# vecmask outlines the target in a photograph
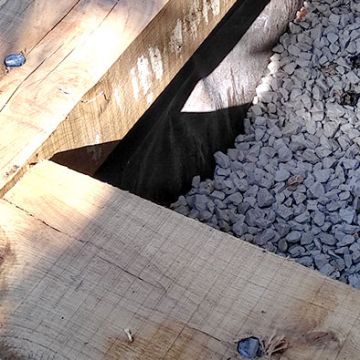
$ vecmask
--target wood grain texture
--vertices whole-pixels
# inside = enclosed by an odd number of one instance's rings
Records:
[[[209,7],[208,16],[201,22],[197,10],[202,2],[198,0],[69,0],[50,2],[45,0],[31,1],[14,0],[10,1],[1,0],[0,5],[0,28],[3,32],[0,36],[0,57],[10,52],[25,50],[28,62],[22,67],[0,75],[0,196],[12,186],[29,162],[36,160],[36,155],[49,157],[58,151],[112,140],[107,138],[112,133],[112,139],[123,136],[150,104],[220,19],[235,0],[204,0]],[[58,132],[60,140],[55,135],[43,152],[39,151],[44,143],[66,118],[69,113],[80,101],[78,109],[71,118],[77,120]],[[140,91],[136,100],[131,92],[133,84],[128,78],[131,66],[135,66],[135,73]],[[164,59],[162,69],[158,60],[160,49],[173,49],[174,55],[160,54]],[[183,39],[189,41],[181,54],[178,49]],[[184,21],[184,35],[177,27],[178,21]],[[104,77],[110,68],[119,58],[118,64]],[[152,95],[141,92],[151,87]],[[182,19],[181,10],[190,9]],[[100,84],[82,98],[102,78]],[[100,123],[96,117],[103,112]],[[122,120],[116,121],[118,114]],[[114,129],[118,132],[113,136]],[[150,23],[152,30],[148,31]],[[122,103],[118,104],[120,96]]]
[[[62,151],[100,143],[122,139],[170,82],[181,68],[234,4],[237,0],[170,0],[147,27],[120,57],[101,80],[90,90],[71,112],[65,121],[61,123],[37,154],[35,160],[48,158],[57,151]]]
[[[360,292],[283,258],[273,255],[240,240],[134,196],[49,162],[44,162],[34,166],[0,203],[0,248],[1,254],[0,351],[14,351],[20,356],[28,354],[37,359],[127,359],[152,360],[156,359],[179,360],[240,359],[235,351],[235,340],[248,335],[268,337],[275,333],[286,336],[291,347],[279,358],[283,360],[354,360],[359,358],[360,342]],[[130,328],[134,336],[134,342],[129,344],[123,328]]]
[[[13,12],[13,18],[20,17],[20,23],[26,22],[28,18],[45,19],[53,12],[53,22],[46,27],[46,31],[33,40],[38,28],[26,28],[21,32],[22,39],[21,47],[27,48],[27,63],[21,68],[2,75],[0,82],[0,189],[2,189],[14,179],[38,149],[63,120],[85,93],[94,86],[116,60],[157,14],[168,0],[153,0],[149,1],[137,0],[129,2],[125,0],[85,0],[49,2],[43,0],[30,2],[28,12]],[[0,19],[9,7],[14,7],[10,1],[0,8]],[[26,14],[31,11],[31,16]],[[44,25],[49,22],[44,20]]]

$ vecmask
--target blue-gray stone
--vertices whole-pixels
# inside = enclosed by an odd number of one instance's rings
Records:
[[[299,242],[302,236],[302,233],[298,231],[291,231],[286,237],[287,242],[291,243],[295,243]]]
[[[257,202],[259,207],[267,207],[273,204],[275,201],[274,197],[272,195],[267,189],[262,188],[258,191],[257,196]]]
[[[7,55],[4,60],[4,63],[7,68],[13,68],[20,67],[24,65],[26,61],[26,59],[23,53],[19,52],[21,53],[11,54]]]
[[[324,196],[325,194],[325,190],[323,185],[319,182],[315,182],[314,184],[310,186],[309,190],[311,194],[314,198],[319,198]]]
[[[324,225],[325,220],[325,216],[324,213],[317,211],[315,211],[315,212],[312,219],[313,219],[314,224],[315,224],[320,227]]]
[[[249,359],[254,359],[260,357],[262,357],[263,353],[263,348],[260,340],[256,337],[249,337],[240,340],[237,345],[237,350],[240,355],[244,358]]]
[[[344,220],[346,223],[351,224],[354,220],[356,215],[356,211],[352,208],[348,207],[344,209],[340,209],[339,214],[342,220]]]

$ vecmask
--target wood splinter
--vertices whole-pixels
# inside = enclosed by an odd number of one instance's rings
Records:
[[[132,343],[134,340],[134,338],[132,334],[130,329],[126,328],[127,329],[124,329],[125,334],[127,335],[128,341],[130,343]]]

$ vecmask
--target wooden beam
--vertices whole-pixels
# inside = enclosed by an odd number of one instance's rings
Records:
[[[146,28],[120,57],[101,80],[89,91],[68,116],[66,121],[62,122],[37,154],[35,160],[48,158],[57,151],[62,151],[100,143],[114,141],[123,138],[170,82],[181,68],[229,10],[236,0],[170,0]]]
[[[281,355],[281,360],[323,360],[358,359],[360,344],[360,292],[286,259],[276,256],[245,242],[122,191],[49,162],[44,162],[34,166],[0,203],[0,249],[1,253],[0,358],[12,353],[20,357],[28,355],[37,359],[54,358],[72,360],[124,359],[173,360],[238,359],[235,340],[251,335],[269,339],[273,334],[286,337],[290,347]],[[129,342],[123,329],[130,329],[134,336],[134,342]]]
[[[28,163],[42,157],[49,157],[59,151],[106,141],[122,137],[148,107],[236,0],[131,0],[65,0],[50,3],[46,0],[32,1],[13,0],[3,2],[0,8],[0,29],[4,31],[0,36],[0,56],[13,52],[24,50],[27,56],[27,62],[23,67],[2,74],[0,81],[0,195],[13,185]],[[77,103],[78,107],[66,121],[67,125],[60,126]],[[60,125],[52,140],[47,141]],[[97,115],[104,114],[98,122]]]

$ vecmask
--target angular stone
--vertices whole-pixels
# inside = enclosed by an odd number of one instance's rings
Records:
[[[344,235],[340,241],[338,241],[337,246],[338,247],[350,246],[351,245],[356,241],[354,237],[355,236],[349,235]]]
[[[341,209],[340,208],[339,214],[342,220],[344,220],[346,223],[351,224],[354,220],[356,215],[356,211],[352,208],[348,207],[349,208]]]
[[[308,223],[310,220],[310,213],[308,211],[304,211],[306,212],[303,212],[297,216],[296,216],[294,220],[299,223],[301,224]]]
[[[263,232],[256,235],[255,239],[255,243],[258,245],[264,245],[269,241],[274,238],[275,234],[274,230],[270,228],[268,229],[267,229]]]
[[[315,212],[312,219],[313,219],[314,224],[315,224],[320,227],[324,225],[325,220],[325,216],[322,212],[316,211]]]
[[[314,238],[313,234],[312,234],[309,232],[304,232],[306,233],[302,233],[300,242],[302,246],[303,245],[308,245],[313,243]]]
[[[348,278],[349,284],[355,288],[360,289],[360,275],[358,274],[352,274],[348,276]]]
[[[293,155],[291,149],[285,145],[281,147],[278,150],[279,161],[282,162],[286,162],[291,160]]]
[[[354,263],[358,263],[360,260],[360,251],[358,250],[357,250],[353,252],[352,255],[352,260]]]
[[[275,176],[275,181],[280,182],[286,181],[289,178],[291,174],[285,169],[284,168],[280,168],[280,169],[276,171]]]
[[[236,205],[238,205],[243,202],[243,197],[240,192],[236,192],[227,197],[227,200],[231,202]]]
[[[313,259],[309,256],[303,256],[305,257],[298,258],[296,261],[301,264],[307,267],[311,267],[313,264]]]
[[[315,198],[319,198],[324,196],[325,194],[325,190],[323,185],[319,182],[315,182],[309,189],[310,192],[314,199]]]
[[[215,160],[218,165],[223,168],[227,168],[230,167],[230,160],[228,156],[220,151],[219,151],[214,154],[214,156]]]
[[[341,203],[336,201],[331,201],[326,205],[326,209],[331,212],[340,209],[341,205]]]
[[[288,247],[288,245],[285,239],[283,238],[279,240],[277,244],[278,244],[278,250],[279,250],[284,253],[287,251]]]
[[[262,188],[258,191],[257,196],[257,198],[258,206],[262,208],[263,207],[267,207],[271,205],[275,202],[275,198],[273,196],[267,189]]]
[[[334,266],[330,265],[332,264],[327,263],[325,264],[320,268],[319,269],[320,273],[322,273],[324,275],[328,276],[334,272],[335,270]]]
[[[293,197],[294,199],[296,204],[298,205],[302,203],[306,200],[307,196],[303,193],[299,192],[295,192],[293,193]]]
[[[313,257],[316,267],[319,269],[328,264],[329,258],[327,255],[323,254],[318,254]]]
[[[283,67],[283,68],[285,72],[289,75],[292,75],[294,72],[297,66],[296,62],[292,62],[287,64]]]
[[[311,164],[315,164],[319,162],[320,162],[320,160],[319,158],[314,151],[315,150],[307,149],[302,154],[303,159]]]
[[[314,173],[314,174],[316,181],[323,183],[328,181],[330,177],[333,172],[333,170],[331,169],[322,169],[324,170],[319,170],[315,172]]]
[[[279,205],[274,208],[274,209],[277,214],[285,220],[289,220],[293,215],[293,213],[292,209],[287,207],[288,206],[283,205]]]
[[[289,232],[290,230],[290,226],[288,224],[284,223],[275,223],[275,228],[279,236],[282,237],[286,236]]]
[[[318,238],[320,239],[321,243],[327,245],[332,246],[336,244],[336,240],[334,236],[331,234],[323,232],[322,231],[319,235],[318,233]]]
[[[323,166],[325,168],[331,168],[335,165],[337,160],[335,158],[331,157],[327,157],[322,160]]]
[[[339,199],[343,201],[346,200],[348,200],[349,199],[351,195],[349,191],[344,191],[339,194]]]
[[[233,224],[232,229],[233,233],[237,235],[237,236],[241,236],[245,234],[248,230],[248,226],[244,223],[244,220],[239,220],[239,221]]]
[[[306,251],[305,248],[299,245],[295,245],[288,249],[288,253],[293,257],[300,257],[304,255]]]
[[[214,190],[211,194],[212,197],[220,200],[224,200],[225,198],[225,194],[223,192],[216,190]]]
[[[201,211],[207,209],[207,207],[208,197],[205,195],[196,194],[194,200],[194,205],[197,210]]]
[[[287,242],[291,243],[295,243],[300,242],[301,236],[302,236],[301,232],[297,231],[291,231],[286,237]]]
[[[242,192],[246,192],[248,190],[249,186],[248,181],[245,179],[240,179],[234,178],[233,181],[234,185]]]
[[[340,124],[334,121],[327,121],[323,126],[324,134],[326,137],[331,138],[335,135],[339,128]]]

